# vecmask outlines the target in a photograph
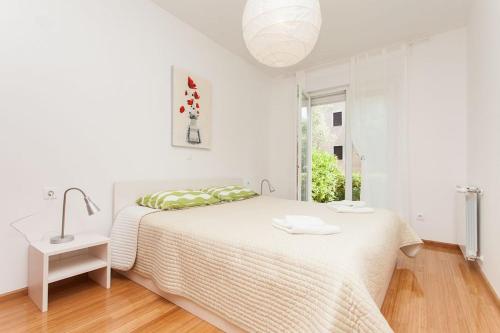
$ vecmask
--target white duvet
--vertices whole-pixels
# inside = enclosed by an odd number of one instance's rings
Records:
[[[162,290],[189,298],[243,329],[252,332],[392,332],[379,309],[392,273],[397,254],[400,248],[408,255],[415,255],[421,242],[410,227],[389,211],[377,210],[372,214],[343,214],[334,212],[323,205],[263,197],[243,201],[184,210],[152,213],[141,218],[137,208],[124,209],[117,217],[112,232],[112,268],[124,270],[130,269],[152,280]],[[326,222],[340,226],[342,233],[328,235],[290,235],[272,227],[272,219],[287,214],[317,216]],[[135,247],[133,239],[138,239]]]

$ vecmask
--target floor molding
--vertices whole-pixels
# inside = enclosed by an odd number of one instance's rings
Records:
[[[0,302],[8,300],[16,297],[28,295],[28,288],[26,287],[23,288],[17,289],[12,291],[1,294],[0,295]]]
[[[459,250],[460,248],[458,244],[442,242],[438,241],[428,240],[423,239],[424,244],[427,245],[435,247],[438,247],[451,249],[455,249]]]

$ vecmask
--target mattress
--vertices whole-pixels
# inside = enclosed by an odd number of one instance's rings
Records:
[[[377,210],[372,214],[356,214],[336,213],[325,205],[264,197],[259,197],[248,200],[176,211],[153,212],[142,217],[138,230],[137,249],[133,271],[151,280],[163,291],[185,297],[206,308],[246,331],[253,332],[388,332],[392,331],[379,309],[392,274],[398,252],[401,248],[406,254],[414,255],[421,241],[409,225],[388,210]],[[341,227],[342,233],[330,235],[292,235],[272,227],[272,219],[292,214],[316,216],[327,222]]]

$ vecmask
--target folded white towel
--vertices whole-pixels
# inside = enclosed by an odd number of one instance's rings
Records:
[[[339,213],[373,213],[375,210],[373,208],[369,207],[357,207],[339,206],[330,206],[332,209]]]
[[[339,206],[348,207],[364,207],[366,206],[366,202],[362,201],[343,200],[342,200],[341,201],[337,201],[329,202],[327,205],[335,207]]]
[[[272,223],[273,227],[292,234],[304,234],[325,235],[338,233],[341,231],[339,226],[331,225],[325,223],[320,219],[315,217],[295,215],[288,215],[283,219],[279,219],[275,218]]]
[[[324,221],[317,217],[301,215],[286,215],[284,219],[282,219],[283,223],[289,227],[295,226],[296,227],[308,227],[321,226],[325,225]]]

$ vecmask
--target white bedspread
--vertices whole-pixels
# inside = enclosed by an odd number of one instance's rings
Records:
[[[243,329],[252,332],[392,332],[377,306],[381,305],[394,265],[398,249],[402,249],[407,255],[415,255],[421,242],[411,228],[389,211],[377,210],[372,214],[338,214],[322,205],[263,197],[243,201],[177,211],[159,212],[142,217],[139,229],[140,212],[122,213],[132,218],[120,218],[115,221],[112,234],[113,266],[123,270],[128,270],[137,250],[134,271],[152,280],[161,290],[183,296],[203,306]],[[326,222],[341,226],[342,233],[330,235],[290,235],[272,227],[272,218],[289,214],[317,216]],[[120,241],[115,235],[136,233],[135,237],[123,237]]]
[[[111,265],[113,269],[127,271],[131,269],[135,263],[137,251],[138,231],[141,218],[150,213],[159,211],[151,208],[139,206],[130,206],[124,208],[118,213],[113,225],[110,238],[111,238],[110,246],[111,252]]]

